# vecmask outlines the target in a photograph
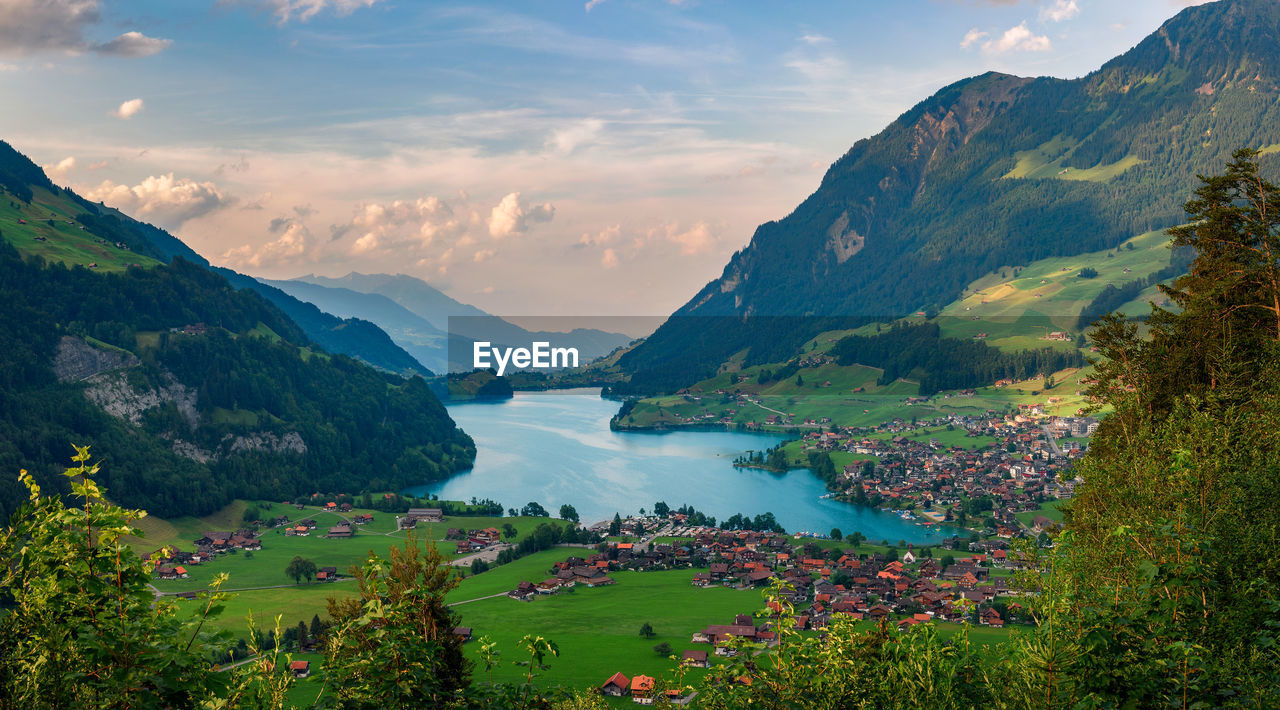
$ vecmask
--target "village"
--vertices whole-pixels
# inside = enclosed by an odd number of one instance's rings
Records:
[[[1085,444],[1077,440],[1058,442],[1057,437],[1088,438],[1098,427],[1097,419],[1081,417],[1054,417],[1041,420],[1025,414],[1007,415],[991,414],[983,417],[953,416],[915,422],[895,420],[876,427],[858,428],[849,427],[806,434],[800,442],[800,454],[844,452],[856,460],[841,467],[829,487],[842,498],[897,511],[905,518],[919,518],[934,523],[955,522],[965,526],[973,516],[985,523],[985,529],[1007,539],[1018,535],[1025,527],[1041,533],[1045,524],[1024,525],[1017,514],[1038,510],[1048,501],[1071,498],[1077,482],[1071,468],[1074,461],[1085,455]],[[982,446],[965,446],[962,438],[947,447],[935,433],[941,430],[951,434],[963,432],[962,437],[976,439]]]
[[[931,622],[969,623],[998,630],[1010,623],[1030,623],[1029,615],[1013,598],[1021,594],[1012,575],[1026,567],[1010,542],[998,538],[974,543],[953,540],[937,548],[861,552],[772,532],[732,531],[702,526],[686,526],[681,514],[629,518],[623,524],[624,539],[637,538],[641,543],[613,541],[600,544],[591,555],[569,557],[552,565],[544,582],[522,581],[506,596],[523,603],[572,590],[575,586],[600,587],[617,583],[608,573],[626,571],[690,570],[689,584],[695,589],[726,588],[758,591],[775,584],[795,612],[787,617],[797,631],[819,633],[838,614],[867,624],[887,623],[902,631]],[[705,625],[690,635],[686,647],[669,649],[684,666],[708,669],[713,659],[737,656],[742,641],[767,647],[776,644],[780,608],[776,607],[759,616],[738,613],[733,619],[707,619]],[[648,705],[660,698],[673,704],[684,704],[692,698],[686,689],[656,691],[653,677],[619,669],[597,687],[599,693]],[[460,629],[469,639],[474,629]]]

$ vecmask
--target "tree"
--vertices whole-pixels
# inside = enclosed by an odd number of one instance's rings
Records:
[[[664,519],[670,515],[671,510],[668,504],[662,500],[654,504],[653,509],[653,514]]]
[[[672,652],[672,648],[669,642],[664,641],[654,646],[653,649],[656,654],[660,656],[669,656]]]
[[[656,633],[649,622],[644,622],[639,630],[639,635],[643,638],[650,639],[656,636]]]
[[[444,706],[458,701],[469,684],[470,665],[461,650],[461,640],[453,633],[458,615],[446,604],[445,595],[459,583],[447,561],[431,541],[420,541],[412,530],[402,546],[391,546],[388,560],[371,553],[362,565],[351,569],[359,595],[353,598],[328,598],[327,606],[332,625],[326,635],[324,666],[328,683],[341,707],[371,707]]]
[[[311,638],[317,641],[320,641],[325,631],[325,625],[321,620],[318,614],[314,614],[310,624],[310,632]]]
[[[306,623],[303,621],[299,621],[296,631],[297,641],[299,650],[303,649],[310,645],[310,639]]]
[[[262,518],[261,510],[255,505],[249,505],[246,508],[242,516],[242,523],[248,525],[258,521]]]
[[[285,571],[285,576],[295,580],[295,584],[299,584],[303,579],[307,579],[309,583],[315,576],[317,571],[317,567],[314,562],[296,555],[287,565]]]
[[[515,538],[518,534],[518,532],[514,525],[508,522],[509,523],[503,523],[502,529],[504,538],[509,540]]]
[[[535,501],[530,501],[521,509],[521,515],[528,517],[549,517],[549,513],[545,508]]]
[[[622,521],[619,514],[616,512],[614,518],[610,524],[608,530],[608,536],[617,536],[621,535]]]
[[[143,534],[131,524],[146,515],[143,511],[125,509],[107,502],[105,491],[97,485],[98,464],[90,464],[89,447],[75,447],[74,466],[63,473],[76,508],[69,508],[60,496],[46,496],[25,469],[17,477],[29,492],[29,503],[16,511],[0,538],[0,586],[6,598],[6,611],[0,618],[0,705],[8,707],[136,707],[143,703],[157,707],[192,707],[205,699],[233,692],[232,678],[208,671],[210,654],[220,654],[231,648],[226,635],[212,636],[203,629],[229,595],[218,590],[227,577],[219,573],[195,616],[179,612],[173,603],[152,593],[150,567],[121,538]]]
[[[943,570],[955,564],[955,557],[950,554],[944,554],[941,559],[940,562]]]
[[[829,534],[829,538],[833,540],[839,540],[843,539],[843,535],[841,530],[837,526],[836,528],[832,528]]]
[[[579,523],[579,516],[574,506],[567,504],[563,504],[560,508],[559,515],[560,519],[569,521],[575,523]]]
[[[866,536],[860,532],[854,531],[845,535],[845,539],[856,549],[860,544],[866,540]]]

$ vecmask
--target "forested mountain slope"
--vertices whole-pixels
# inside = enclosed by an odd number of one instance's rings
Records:
[[[1180,201],[1194,185],[1196,175],[1214,173],[1240,146],[1274,151],[1280,143],[1280,4],[1269,0],[1226,0],[1184,10],[1130,51],[1081,79],[1023,78],[991,73],[952,84],[911,109],[876,136],[859,141],[830,168],[816,191],[785,218],[759,226],[747,247],[733,256],[719,279],[709,283],[642,345],[621,359],[639,389],[666,390],[708,374],[731,354],[749,348],[748,362],[772,360],[820,330],[940,308],[957,298],[966,284],[1002,266],[1111,248],[1131,236],[1177,224],[1183,217]],[[1264,154],[1263,171],[1275,172],[1276,160]]]
[[[49,183],[32,162],[0,142],[0,434],[0,488],[0,514],[8,514],[27,497],[15,477],[18,468],[29,468],[49,491],[66,485],[59,475],[73,444],[89,444],[104,461],[104,475],[118,501],[163,515],[201,514],[221,507],[234,497],[286,498],[302,493],[394,488],[441,478],[472,463],[475,448],[420,377],[402,378],[343,355],[320,351],[294,319],[253,290],[238,289],[168,234],[97,207]],[[335,322],[312,306],[293,301]]]

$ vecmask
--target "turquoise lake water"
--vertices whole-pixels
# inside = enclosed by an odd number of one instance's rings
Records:
[[[555,515],[564,502],[574,505],[584,524],[649,509],[660,499],[674,508],[687,504],[722,521],[737,512],[750,516],[770,511],[789,532],[806,531],[826,533],[836,526],[846,534],[858,530],[871,541],[937,542],[948,534],[881,511],[821,498],[827,492],[822,482],[805,469],[782,474],[732,467],[732,459],[749,450],[764,450],[783,439],[775,435],[710,430],[644,433],[611,431],[607,423],[619,405],[587,391],[549,393],[518,393],[514,399],[493,403],[466,403],[449,406],[451,416],[477,443],[478,452],[474,468],[444,481],[406,491],[417,496],[428,490],[443,499],[462,500],[490,498],[511,509],[535,500]]]

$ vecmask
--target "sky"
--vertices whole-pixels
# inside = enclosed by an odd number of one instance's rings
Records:
[[[0,0],[0,137],[44,167],[54,182],[170,230],[214,263],[262,277],[290,278],[305,274],[406,273],[496,314],[515,316],[661,315],[672,312],[721,271],[760,223],[784,217],[817,187],[826,168],[860,139],[872,136],[910,107],[954,81],[990,70],[1028,76],[1081,77],[1129,48],[1191,2],[1176,0],[769,0],[538,0],[464,3],[379,0]]]

